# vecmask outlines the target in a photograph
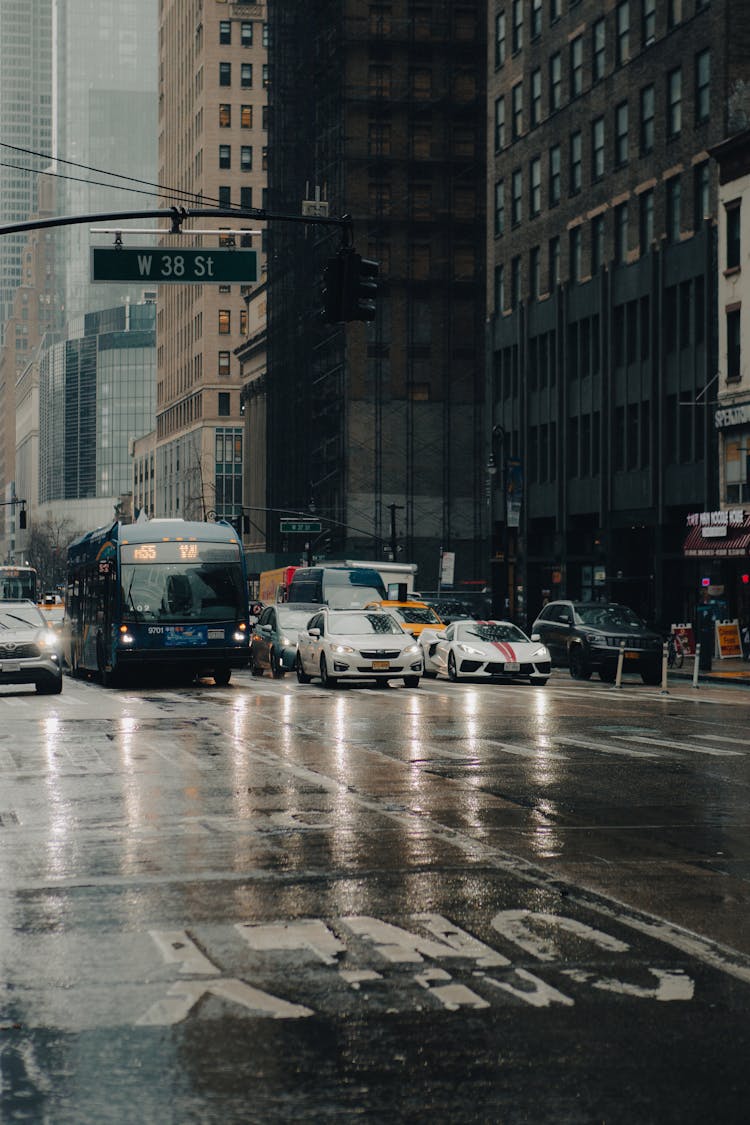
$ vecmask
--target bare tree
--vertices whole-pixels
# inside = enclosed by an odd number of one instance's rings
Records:
[[[30,523],[24,555],[30,565],[38,571],[40,592],[51,591],[65,584],[67,567],[67,545],[81,534],[68,518],[55,518],[49,513],[44,520]]]

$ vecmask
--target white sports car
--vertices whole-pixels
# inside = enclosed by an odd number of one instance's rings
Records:
[[[537,639],[531,639],[510,621],[495,621],[463,620],[455,622],[442,631],[424,630],[418,640],[423,652],[425,676],[445,675],[454,681],[460,678],[477,678],[507,681],[523,678],[536,685],[545,685],[550,674],[551,664],[549,650]]]

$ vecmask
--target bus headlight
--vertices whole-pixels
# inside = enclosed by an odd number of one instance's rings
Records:
[[[233,640],[238,643],[247,643],[248,639],[247,634],[238,630],[233,633]]]
[[[135,639],[133,635],[128,633],[121,633],[118,638],[121,645],[131,645],[134,643]]]

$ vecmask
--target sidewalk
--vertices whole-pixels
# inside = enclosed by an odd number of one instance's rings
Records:
[[[711,671],[699,671],[698,682],[702,683],[731,684],[750,687],[750,662],[743,659],[730,658],[722,659],[714,658],[712,662]],[[669,679],[692,680],[694,659],[691,655],[685,658],[682,669],[669,669]]]

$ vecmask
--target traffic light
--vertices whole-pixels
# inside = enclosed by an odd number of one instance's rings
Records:
[[[26,529],[27,525],[27,514],[25,508],[21,508],[19,512],[19,529]]]
[[[377,262],[363,258],[351,248],[342,248],[335,257],[328,259],[323,276],[323,304],[322,319],[329,324],[353,321],[373,321],[376,315],[375,299],[377,294],[379,267]]]
[[[375,319],[376,315],[375,299],[377,295],[379,266],[376,261],[363,258],[358,254],[353,253],[346,281],[346,302],[347,320],[355,320],[367,322]]]
[[[343,303],[344,291],[344,261],[340,253],[336,256],[328,259],[323,275],[323,288],[322,297],[323,307],[321,315],[324,322],[331,324],[339,323],[345,319]]]

